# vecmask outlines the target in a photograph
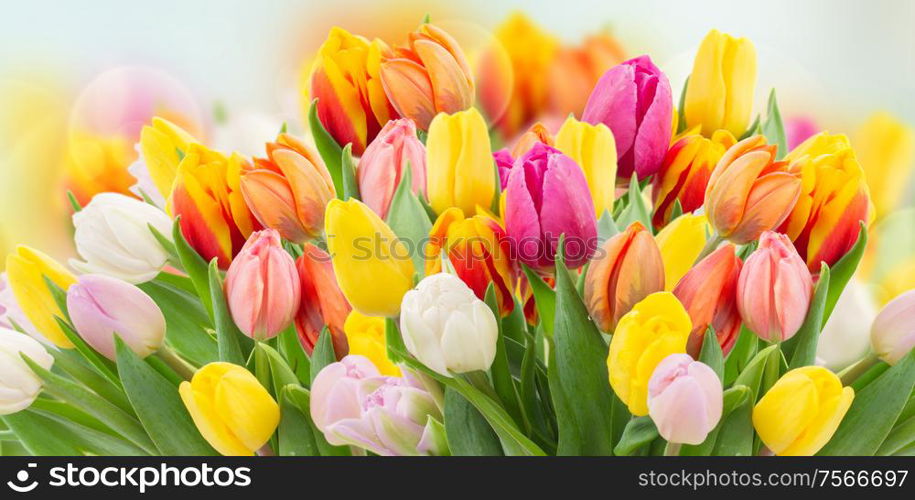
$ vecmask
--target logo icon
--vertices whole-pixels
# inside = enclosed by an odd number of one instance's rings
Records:
[[[39,484],[36,480],[26,484],[30,477],[28,469],[22,469],[17,472],[15,481],[8,481],[7,484],[9,488],[17,492],[22,493],[30,492],[36,488]],[[36,468],[38,464],[34,463],[28,463],[26,468]]]

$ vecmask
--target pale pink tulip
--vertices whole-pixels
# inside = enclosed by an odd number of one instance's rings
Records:
[[[717,375],[708,365],[694,360],[687,354],[670,354],[657,365],[648,383],[648,403],[649,413],[657,428],[660,435],[669,442],[694,445],[702,443],[719,422],[722,413],[723,401],[722,383]]]
[[[894,365],[912,350],[915,345],[915,290],[911,290],[900,295],[888,303],[877,316],[871,328],[871,342],[874,350],[880,358],[889,364]]]
[[[359,161],[357,177],[362,201],[378,214],[382,219],[386,217],[393,196],[403,176],[404,170],[409,163],[411,171],[411,186],[414,193],[425,193],[426,179],[425,147],[417,137],[415,124],[411,119],[403,118],[388,122],[370,144]]]

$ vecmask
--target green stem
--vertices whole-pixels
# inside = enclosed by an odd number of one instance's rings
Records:
[[[196,370],[192,365],[179,356],[179,355],[166,345],[162,345],[156,354],[158,357],[181,377],[186,380],[190,380],[193,376]]]
[[[695,261],[694,265],[698,263],[707,256],[719,247],[718,246],[725,240],[716,232],[707,240],[706,244]]]
[[[480,371],[474,371],[463,374],[463,377],[475,388],[483,393],[498,403],[500,400],[493,387],[491,384],[486,372]]]
[[[664,456],[679,456],[681,447],[681,443],[668,442],[665,448],[664,452]]]
[[[866,372],[877,363],[878,358],[874,352],[869,352],[865,357],[841,371],[838,375],[844,385],[849,385]]]

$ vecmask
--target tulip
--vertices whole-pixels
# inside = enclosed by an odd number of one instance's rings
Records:
[[[133,179],[125,167],[131,163],[131,158],[135,153],[131,148],[130,138],[119,132],[111,134],[99,134],[79,129],[71,129],[65,146],[64,163],[65,186],[80,204],[87,204],[95,194],[104,192],[127,193]]]
[[[509,175],[514,163],[514,159],[510,152],[506,149],[502,149],[493,153],[493,158],[498,172],[500,183],[500,187],[503,192],[507,185]]]
[[[739,275],[736,300],[740,315],[745,325],[762,339],[769,342],[781,342],[789,339],[798,331],[806,316],[813,293],[813,283],[810,273],[789,239],[783,234],[767,231],[760,237],[758,249],[747,259]]]
[[[785,162],[775,162],[776,145],[766,146],[763,136],[753,136],[737,143],[726,151],[711,174],[705,193],[705,208],[709,221],[721,237],[739,245],[756,240],[763,232],[778,227],[790,214],[801,192],[801,181],[795,174],[785,171]]]
[[[408,351],[426,366],[440,374],[450,377],[454,373],[488,370],[494,360],[498,335],[497,319],[487,305],[475,296],[472,290],[456,276],[445,273],[439,273],[425,277],[416,288],[404,294],[401,308],[400,327],[404,343]]]
[[[252,234],[226,273],[225,286],[226,300],[233,319],[241,331],[246,335],[256,340],[266,340],[277,335],[292,323],[300,303],[301,295],[301,285],[295,262],[289,254],[283,249],[279,233],[271,228]]]
[[[662,258],[665,275],[665,290],[670,291],[675,287],[680,280],[692,267],[699,257],[706,244],[710,228],[707,219],[704,215],[696,215],[687,213],[678,217],[665,226],[656,234],[655,239]]]
[[[753,104],[754,89],[756,80],[756,59],[755,48],[750,40],[743,38],[736,38],[713,29],[706,36],[699,47],[687,87],[684,108],[687,127],[701,126],[703,135],[709,136],[718,129],[726,129],[737,137],[743,134],[749,122]]]
[[[853,139],[857,155],[864,170],[877,215],[881,217],[887,215],[900,205],[911,177],[911,168],[915,159],[915,130],[887,112],[878,112],[869,117],[859,128]]]
[[[386,217],[394,194],[408,165],[411,170],[412,191],[418,195],[424,195],[426,190],[426,153],[424,144],[418,139],[414,122],[408,119],[398,119],[387,123],[376,138],[371,143],[360,160],[357,172],[357,178],[362,201],[376,212],[382,218]]]
[[[687,346],[687,353],[697,358],[700,353],[705,333],[709,326],[714,329],[718,342],[724,354],[728,353],[735,344],[740,330],[741,320],[735,298],[742,262],[737,256],[733,245],[728,244],[719,248],[697,263],[679,282],[673,290],[674,295],[679,299],[690,315],[693,327]]]
[[[115,193],[103,193],[95,196],[89,204],[72,216],[75,229],[74,239],[77,251],[85,261],[70,260],[71,266],[81,272],[105,274],[119,278],[130,283],[142,283],[153,279],[168,262],[169,255],[150,230],[150,225],[171,241],[172,221],[163,211],[149,204],[127,196]]]
[[[436,113],[454,113],[471,108],[474,98],[474,81],[463,52],[457,43],[447,32],[432,24],[424,23],[415,31],[409,34],[408,46],[396,49],[392,54],[383,56],[381,62],[380,76],[385,93],[393,106],[401,116],[412,119],[420,129],[427,131]]]
[[[706,189],[713,170],[726,151],[736,143],[734,136],[728,131],[718,129],[709,139],[697,134],[690,134],[678,140],[671,146],[653,183],[652,196],[655,209],[652,221],[655,227],[659,228],[670,222],[675,203],[679,202],[682,212],[687,213],[696,211],[703,205]]]
[[[553,113],[562,114],[570,113],[580,116],[587,102],[587,96],[606,69],[617,65],[625,60],[624,51],[613,37],[606,33],[600,33],[586,36],[581,45],[576,47],[565,47],[560,50],[549,70],[549,108]]]
[[[537,269],[552,268],[560,235],[565,235],[565,264],[570,268],[578,268],[588,261],[596,249],[597,237],[595,210],[584,174],[571,158],[546,145],[537,144],[527,154],[517,159],[511,171],[505,196],[505,220],[506,230],[518,253],[517,258],[527,265]]]
[[[563,124],[556,137],[556,147],[580,166],[586,178],[594,205],[595,213],[598,218],[606,211],[612,212],[613,208],[617,163],[616,147],[614,137],[609,128],[602,124],[592,125],[569,117]]]
[[[820,129],[816,122],[811,118],[807,116],[798,116],[787,119],[784,124],[787,146],[789,151],[795,148],[807,139],[817,133]]]
[[[410,255],[405,246],[387,225],[368,206],[357,200],[351,199],[347,201],[332,200],[325,211],[328,253],[332,256],[333,269],[341,291],[352,307],[367,316],[379,316],[394,317],[399,314],[402,296],[413,286],[414,269]]]
[[[482,214],[466,218],[460,209],[452,207],[441,214],[430,231],[430,238],[425,250],[426,254],[425,275],[431,275],[442,271],[442,252],[445,252],[458,277],[470,287],[478,298],[484,299],[487,288],[493,283],[500,310],[504,316],[511,312],[514,306],[513,288],[516,281],[516,270],[511,260],[512,254],[509,241],[499,223],[491,217]]]
[[[333,182],[322,160],[315,151],[290,135],[284,133],[279,135],[276,142],[267,144],[267,158],[256,158],[254,165],[244,167],[239,186],[247,206],[258,221],[265,227],[277,230],[283,238],[300,244],[323,234],[324,207],[336,194]]]
[[[385,94],[380,75],[382,57],[391,54],[391,49],[383,42],[377,39],[371,42],[360,36],[354,35],[339,27],[333,27],[318,52],[311,78],[311,93],[317,100],[317,115],[324,128],[341,145],[352,144],[353,154],[360,155],[388,121],[399,117]]]
[[[583,121],[593,124],[603,123],[611,130],[615,139],[618,162],[617,175],[624,179],[630,179],[634,171],[641,180],[653,174],[660,168],[671,138],[672,114],[672,96],[667,76],[656,67],[648,56],[640,56],[613,67],[602,76],[594,88],[589,98],[582,117]]]
[[[854,246],[860,230],[860,223],[870,223],[874,215],[863,170],[858,162],[846,136],[821,133],[810,138],[788,154],[784,159],[791,163],[791,171],[799,175],[802,182],[800,195],[795,206],[778,231],[789,235],[812,272],[818,272],[822,261],[832,266]]]
[[[210,445],[220,453],[227,456],[249,456],[266,444],[278,426],[280,417],[279,406],[254,375],[241,366],[223,362],[212,362],[198,369],[190,382],[184,381],[179,385],[179,393],[198,430]]]
[[[813,456],[831,439],[854,399],[854,390],[850,387],[842,387],[842,383],[836,375],[823,367],[807,366],[788,371],[770,388],[754,407],[752,415],[753,426],[762,441],[775,455],[788,456]]]
[[[644,298],[622,317],[611,339],[607,361],[610,385],[616,394],[634,416],[643,416],[649,413],[648,403],[649,381],[659,363],[671,354],[684,353],[692,327],[689,315],[674,295],[668,292],[656,292]]]
[[[37,330],[19,306],[14,295],[8,279],[7,273],[0,273],[0,328],[15,330],[19,330],[33,338],[45,344],[50,343]]]
[[[191,144],[198,141],[182,128],[161,117],[154,117],[149,125],[144,126],[140,134],[140,151],[143,164],[159,193],[146,193],[150,196],[157,194],[164,198],[168,198],[171,193],[178,171],[178,167]]]
[[[130,283],[114,278],[98,274],[87,274],[79,277],[77,283],[73,284],[67,292],[67,308],[74,327],[82,339],[94,349],[112,361],[116,360],[114,336],[119,336],[139,357],[144,358],[157,351],[163,342],[166,330],[166,321],[158,305],[144,292]]]
[[[245,203],[240,188],[240,178],[245,160],[235,153],[229,157],[196,144],[191,144],[179,167],[167,209],[172,215],[181,217],[180,222],[181,232],[190,245],[207,261],[217,258],[220,269],[225,269],[244,244],[248,236],[260,227]]]
[[[555,141],[553,136],[549,130],[541,123],[537,122],[526,132],[519,137],[512,148],[510,154],[512,158],[517,158],[523,155],[532,149],[535,144],[542,143],[551,146],[555,146]]]
[[[867,355],[871,347],[870,328],[877,314],[877,309],[870,292],[863,283],[853,278],[841,293],[832,313],[824,325],[818,339],[816,354],[817,364],[823,366],[837,373],[858,361]]]
[[[54,359],[39,342],[28,336],[10,329],[0,328],[0,415],[7,415],[15,413],[29,407],[42,390],[42,381],[27,365],[22,356],[26,356],[38,365],[49,371],[54,361]]]
[[[466,213],[475,213],[477,205],[486,208],[491,207],[493,198],[497,194],[494,168],[487,126],[482,115],[474,108],[451,115],[445,114],[437,115],[430,126],[426,143],[427,151],[427,189],[430,205],[437,214],[450,207],[459,207]]]
[[[348,341],[350,355],[363,356],[371,361],[382,375],[394,377],[402,376],[401,369],[388,358],[387,353],[385,326],[385,318],[379,317],[371,317],[363,315],[357,311],[351,311],[345,320],[344,327],[347,343]]]
[[[300,341],[307,353],[311,354],[322,330],[326,326],[332,338],[337,359],[342,358],[348,352],[345,330],[345,322],[351,307],[337,284],[330,256],[323,250],[311,244],[304,244],[303,253],[295,263],[301,286],[301,302],[295,318],[295,324]]]
[[[874,350],[879,358],[891,365],[896,364],[915,347],[915,290],[910,290],[889,302],[880,312],[875,319],[871,328],[871,341]]]
[[[433,397],[417,379],[409,375],[403,378],[382,376],[370,360],[362,356],[350,355],[323,368],[314,380],[311,387],[310,410],[312,420],[331,445],[351,445],[360,447],[382,456],[445,455],[449,452],[441,424],[443,417]]]
[[[701,444],[717,425],[721,417],[723,408],[723,390],[721,381],[718,376],[708,365],[694,360],[687,354],[670,354],[658,364],[649,380],[648,387],[648,403],[649,413],[657,428],[660,435],[669,442],[696,445]]]
[[[65,318],[45,280],[46,279],[65,291],[76,281],[76,277],[62,266],[44,253],[26,246],[18,246],[14,252],[7,256],[6,269],[10,287],[17,302],[27,318],[41,334],[58,347],[67,349],[73,347],[55,318]]]
[[[602,255],[592,261],[585,276],[584,301],[591,317],[602,331],[612,333],[617,326],[618,321],[638,303],[650,295],[664,289],[664,269],[661,254],[649,231],[640,222],[633,222],[625,231],[614,236],[605,241],[602,246]]]

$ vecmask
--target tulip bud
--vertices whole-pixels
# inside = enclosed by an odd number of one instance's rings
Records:
[[[496,319],[489,307],[474,295],[472,290],[456,276],[444,273],[438,273],[424,278],[417,287],[404,295],[401,309],[400,326],[405,346],[410,353],[432,370],[449,377],[454,373],[488,370],[494,360],[498,335],[498,327]]]
[[[710,136],[715,130],[726,129],[736,136],[743,134],[749,122],[753,104],[754,89],[756,80],[756,59],[755,48],[750,40],[743,38],[736,38],[713,29],[706,36],[699,47],[686,90],[684,111],[688,128],[701,125],[703,135]]]
[[[762,232],[778,227],[790,214],[801,191],[801,181],[795,174],[785,171],[785,162],[775,162],[776,145],[766,146],[763,136],[753,136],[737,143],[726,151],[711,174],[705,194],[705,209],[709,220],[720,236],[740,245],[757,239]]]
[[[630,179],[634,171],[641,180],[653,174],[659,169],[670,142],[672,122],[672,96],[669,82],[665,74],[656,67],[648,56],[641,56],[619,64],[607,71],[596,84],[589,98],[581,120],[593,124],[604,123],[612,132],[615,140],[618,162],[617,175],[624,179]]]
[[[692,268],[705,246],[711,230],[706,217],[702,215],[695,215],[687,213],[680,216],[663,227],[654,237],[661,254],[665,276],[665,290],[671,291],[685,274]]]
[[[0,357],[3,361],[0,365],[0,415],[7,415],[15,413],[29,407],[42,390],[42,380],[31,370],[21,356],[24,355],[43,368],[49,370],[55,360],[38,341],[28,336],[15,331],[0,327]]]
[[[382,375],[396,377],[402,376],[400,368],[392,362],[387,355],[386,332],[385,334],[386,323],[383,317],[372,317],[363,315],[357,311],[351,311],[347,317],[344,326],[345,333],[349,348],[349,354],[363,356],[371,361]]]
[[[580,166],[585,176],[594,203],[595,213],[598,218],[606,211],[612,212],[613,207],[617,165],[617,155],[614,137],[609,128],[602,124],[592,125],[569,117],[563,124],[556,137],[556,147]]]
[[[424,195],[426,190],[426,148],[417,136],[414,121],[407,119],[398,119],[387,123],[375,139],[369,145],[359,162],[357,177],[362,201],[371,208],[382,218],[386,217],[393,196],[401,181],[405,169],[408,164],[411,171],[412,189],[414,193]]]
[[[146,125],[141,129],[139,147],[144,166],[152,183],[157,189],[157,193],[147,193],[148,197],[157,195],[163,198],[169,198],[178,170],[178,166],[187,152],[191,143],[199,142],[191,134],[173,123],[161,117],[153,117],[150,125]]]
[[[253,166],[246,166],[241,174],[240,187],[246,204],[258,221],[265,227],[277,230],[283,238],[300,244],[323,234],[324,207],[336,195],[333,182],[323,162],[316,152],[292,136],[284,133],[279,135],[275,143],[267,143],[267,158],[257,158]]]
[[[877,112],[869,117],[856,132],[852,141],[863,169],[878,217],[889,215],[903,200],[912,175],[912,166],[915,159],[915,128],[887,112]]]
[[[311,385],[310,411],[312,420],[330,444],[338,446],[351,445],[367,449],[378,455],[387,456],[442,455],[448,453],[446,440],[441,430],[442,415],[434,399],[418,379],[410,375],[401,378],[381,376],[370,360],[362,356],[350,355],[340,361],[326,366],[318,374]]]
[[[668,292],[656,292],[637,303],[632,309],[622,317],[611,339],[607,361],[610,385],[616,394],[634,416],[643,416],[649,413],[648,402],[649,380],[659,363],[671,354],[684,353],[689,335],[692,327],[689,315],[674,295]]]
[[[244,334],[256,340],[265,340],[276,336],[292,322],[299,306],[301,295],[301,287],[294,259],[282,248],[280,236],[275,230],[268,229],[252,234],[226,273],[225,292],[229,310],[236,324]]]
[[[871,341],[874,350],[881,359],[891,365],[896,364],[915,347],[915,290],[910,290],[889,302],[878,314],[871,328]]]
[[[430,126],[426,143],[427,151],[427,189],[430,205],[437,214],[452,206],[460,208],[466,213],[475,213],[477,206],[489,208],[496,193],[494,168],[487,126],[481,114],[475,108],[449,115],[445,114],[437,115]]]
[[[855,391],[850,387],[842,387],[842,383],[836,375],[823,367],[807,366],[788,371],[770,388],[754,407],[752,415],[753,426],[762,441],[775,455],[788,456],[811,456],[820,450],[832,437],[852,403]]]
[[[341,291],[353,308],[366,315],[394,317],[399,314],[402,297],[413,285],[414,269],[409,251],[384,221],[366,205],[354,198],[347,201],[332,200],[325,213],[328,251],[332,259],[333,269]]]
[[[151,280],[158,274],[168,261],[168,254],[155,237],[149,227],[153,227],[162,235],[170,239],[172,234],[172,221],[163,211],[147,203],[116,193],[102,193],[95,196],[89,204],[72,216],[75,229],[74,239],[77,251],[85,261],[71,260],[70,264],[80,272],[105,274],[132,283],[141,283]]]
[[[209,444],[220,453],[227,456],[249,456],[266,444],[278,426],[280,417],[279,406],[254,375],[241,366],[223,362],[212,362],[197,370],[190,382],[184,381],[179,385],[179,393],[197,428]]]
[[[311,354],[322,330],[326,325],[332,338],[337,359],[342,358],[348,352],[344,324],[351,308],[337,283],[330,257],[325,251],[311,244],[304,244],[303,253],[295,263],[301,285],[301,303],[294,321],[300,341],[307,353]]]
[[[553,136],[547,128],[542,123],[537,122],[526,132],[519,137],[512,148],[510,153],[512,158],[517,158],[523,155],[532,149],[535,144],[542,143],[551,146],[555,146],[555,142]]]
[[[610,238],[602,244],[603,255],[594,259],[589,267],[585,277],[584,300],[591,317],[602,331],[610,333],[614,331],[620,318],[631,310],[633,306],[655,292],[664,290],[664,270],[662,258],[658,247],[649,231],[640,222],[633,222],[625,231]]]
[[[672,292],[679,299],[690,315],[693,327],[687,347],[687,351],[691,356],[698,357],[702,347],[705,333],[709,326],[713,327],[719,344],[725,355],[730,351],[738,337],[741,321],[735,298],[742,262],[737,256],[733,245],[727,244],[714,251],[693,267],[679,282]]]
[[[597,231],[594,207],[585,177],[580,167],[570,158],[551,147],[538,143],[528,153],[517,159],[511,171],[505,196],[505,224],[507,233],[515,246],[520,261],[536,269],[545,269],[553,266],[560,236],[565,235],[564,253],[566,266],[573,269],[581,266],[591,258],[597,246]]]
[[[870,291],[862,282],[852,278],[840,295],[831,315],[825,323],[818,338],[816,357],[817,363],[837,373],[866,356],[871,348],[871,339],[870,332],[872,324],[878,312]]]
[[[60,309],[45,281],[46,278],[65,291],[76,281],[76,277],[53,259],[41,252],[25,246],[18,246],[15,251],[8,256],[6,262],[7,277],[17,303],[25,315],[39,332],[56,346],[67,349],[73,347],[54,317],[65,318],[64,313]]]
[[[393,106],[401,116],[412,119],[422,130],[428,130],[434,116],[440,112],[453,113],[471,108],[474,98],[474,81],[463,52],[454,39],[442,29],[426,22],[409,35],[408,47],[399,48],[392,54],[382,58],[380,74],[385,93]]]
[[[687,354],[671,354],[660,362],[654,370],[648,385],[648,403],[649,413],[657,428],[660,435],[669,442],[696,445],[701,444],[717,425],[721,417],[723,408],[723,394],[722,383],[718,376],[708,365],[694,360]]]
[[[116,360],[114,336],[119,336],[139,357],[144,358],[158,350],[164,339],[166,328],[166,321],[158,305],[147,295],[137,287],[121,280],[98,274],[81,275],[75,284],[70,287],[67,293],[67,307],[72,323],[80,337],[94,349],[109,359]]]
[[[794,241],[800,255],[806,262],[811,272],[819,272],[822,261],[832,266],[853,247],[858,237],[861,223],[870,223],[874,216],[863,171],[857,160],[846,136],[821,133],[810,138],[788,154],[784,159],[791,164],[790,170],[801,178],[801,190],[797,203],[778,231],[785,233]]]

